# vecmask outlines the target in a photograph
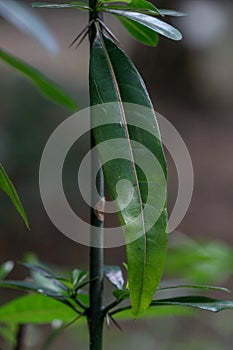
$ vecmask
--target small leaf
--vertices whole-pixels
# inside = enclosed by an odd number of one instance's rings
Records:
[[[151,3],[147,1],[143,0],[131,0],[133,1],[129,1],[127,5],[111,4],[104,3],[103,6],[105,8],[113,9],[117,9],[127,11],[132,11],[140,13],[148,14],[153,15],[160,15],[160,11]]]
[[[64,322],[69,322],[77,316],[76,312],[67,306],[54,299],[48,298],[42,295],[28,295],[15,299],[8,303],[1,306],[0,311],[0,322],[15,324],[41,324],[50,323],[55,320],[60,320]]]
[[[116,289],[118,290],[114,290],[113,293],[114,297],[116,298],[118,302],[120,302],[124,300],[129,298],[130,297],[130,293],[129,290],[124,290]]]
[[[36,39],[50,52],[54,54],[57,54],[59,50],[56,42],[50,31],[47,26],[31,9],[27,7],[23,4],[18,1],[10,0],[0,0],[0,15],[4,17],[8,21],[19,29],[28,34],[32,36]]]
[[[54,83],[37,70],[28,64],[12,55],[0,49],[0,58],[8,64],[17,70],[22,73],[31,80],[44,95],[55,102],[59,103],[59,104],[72,110],[77,109],[76,103],[64,92]]]
[[[14,262],[12,261],[7,261],[1,265],[0,268],[0,280],[2,280],[6,277],[7,277],[9,273],[13,270],[14,266]]]
[[[110,9],[106,9],[105,11],[114,15],[118,16],[122,16],[138,23],[145,26],[150,29],[161,35],[173,40],[178,41],[182,39],[182,34],[175,28],[165,22],[162,21],[156,18],[149,15],[131,11],[120,10]]]
[[[17,210],[21,216],[27,228],[29,229],[29,224],[25,213],[21,202],[15,188],[13,184],[9,178],[6,172],[1,163],[0,164],[0,189],[4,191],[8,196],[11,200]],[[0,57],[1,55],[1,49],[0,51]]]
[[[221,291],[230,293],[231,291],[229,289],[222,287],[215,286],[197,285],[178,285],[174,286],[162,287],[157,289],[158,291],[174,289],[181,289],[179,288],[187,289],[187,288],[203,290],[210,290]]]
[[[104,273],[105,275],[111,283],[119,289],[122,289],[124,285],[124,280],[122,272],[120,268],[120,267],[113,265],[115,266],[110,266],[110,265],[108,266],[104,266]]]
[[[143,25],[129,19],[119,16],[118,18],[122,24],[131,35],[139,41],[143,43],[144,44],[151,46],[156,46],[158,42],[158,34],[150,29],[144,26]]]
[[[76,289],[79,285],[80,284],[83,282],[88,275],[88,273],[87,272],[76,268],[72,272],[72,283],[74,288]]]
[[[49,3],[34,2],[33,4],[32,2],[32,7],[43,8],[77,8],[82,10],[91,11],[93,10],[85,3],[81,2],[75,2],[63,4],[51,4],[53,3],[47,4]]]

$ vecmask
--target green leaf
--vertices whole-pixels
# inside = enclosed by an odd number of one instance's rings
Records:
[[[9,345],[11,349],[14,345],[16,345],[16,338],[18,330],[18,325],[16,324],[12,324],[8,323],[6,324],[0,324],[0,335]]]
[[[130,11],[111,9],[106,9],[105,11],[112,14],[118,16],[116,17],[121,16],[136,22],[150,29],[155,32],[168,38],[173,40],[178,41],[182,39],[182,35],[177,29],[170,25],[156,18],[149,15],[136,12]]]
[[[178,297],[155,300],[151,302],[150,307],[167,306],[179,306],[190,307],[207,311],[216,312],[218,312],[229,309],[233,309],[233,301],[219,300],[210,298],[203,296],[182,296]],[[110,313],[110,315],[114,315],[124,311],[127,310],[131,309],[131,306],[128,306],[118,309],[115,310]]]
[[[156,46],[158,42],[158,34],[150,29],[136,22],[120,16],[118,18],[122,24],[133,37],[144,44],[151,46]]]
[[[25,213],[21,202],[15,188],[13,184],[9,178],[6,172],[1,163],[0,164],[0,189],[4,191],[8,196],[11,200],[17,210],[21,216],[27,228],[29,229],[29,224]],[[1,49],[0,51],[0,56],[1,54]]]
[[[124,300],[129,298],[130,297],[130,293],[129,290],[124,290],[116,289],[118,290],[114,290],[113,293],[114,297],[116,298],[118,302],[120,302]]]
[[[124,280],[122,272],[119,266],[111,265],[105,265],[104,268],[104,273],[105,275],[111,283],[119,289],[122,289],[124,285]]]
[[[0,280],[2,280],[13,270],[14,266],[14,262],[12,261],[7,261],[1,265],[0,268]]]
[[[0,322],[15,324],[41,324],[50,323],[55,320],[60,320],[64,322],[69,322],[73,320],[77,316],[76,312],[67,306],[53,299],[40,295],[28,295],[15,299],[8,303],[1,306],[0,311]]]
[[[229,289],[222,287],[215,286],[199,285],[178,285],[174,286],[162,287],[157,289],[158,291],[174,289],[181,289],[179,288],[185,289],[189,289],[189,288],[193,289],[206,290],[210,290],[221,291],[230,293],[231,291]]]
[[[125,4],[126,5],[113,4],[103,3],[103,8],[116,9],[127,11],[131,11],[153,15],[160,15],[160,11],[151,3],[147,1],[143,0],[132,0],[127,3],[127,5]]]
[[[10,0],[0,0],[0,15],[4,17],[8,21],[19,29],[35,38],[50,52],[54,54],[57,54],[59,50],[56,42],[53,36],[47,26],[42,20],[42,19],[35,14],[31,9],[27,7],[23,4],[18,1]]]
[[[166,9],[159,9],[160,14],[164,16],[170,16],[179,17],[186,16],[186,14],[185,13],[172,10]]]
[[[59,104],[72,110],[76,110],[77,108],[76,103],[64,92],[54,83],[44,76],[44,75],[34,68],[18,58],[0,49],[0,58],[12,67],[22,73],[31,80],[44,95],[55,102],[59,103]]]
[[[99,148],[99,152],[108,189],[119,210],[118,214],[121,224],[125,226],[125,233],[128,267],[129,286],[132,306],[132,311],[134,318],[144,312],[149,305],[161,277],[166,253],[167,239],[166,227],[167,223],[167,216],[164,201],[166,202],[166,165],[155,116],[152,105],[144,84],[138,72],[125,53],[118,48],[115,44],[98,32],[92,47],[90,66],[90,88],[91,104],[94,105],[111,102],[115,102],[108,112],[105,104],[104,109],[106,113],[105,117],[110,124],[93,129],[95,141]],[[131,162],[119,159],[106,163],[106,158],[111,160],[117,146],[100,147],[108,139],[121,139],[123,143],[120,149],[127,159],[131,159]],[[159,162],[162,169],[160,175],[158,170],[152,170],[154,163],[148,156],[148,152],[137,153],[140,149],[139,144],[148,148]],[[144,160],[149,161],[147,179],[135,164]],[[158,205],[159,193],[161,189],[163,199],[161,208],[156,211],[161,215],[158,220],[154,220],[155,209]],[[142,127],[129,127],[136,115],[139,119]],[[93,126],[98,119],[103,117],[103,113],[99,116],[94,113],[92,117]],[[149,210],[146,215],[142,209],[147,204],[147,200],[151,201]],[[140,111],[140,105],[148,108],[147,117]],[[131,103],[138,108],[130,113],[130,109],[125,102]],[[125,178],[133,184],[133,194],[128,182],[124,182]],[[116,188],[120,179],[121,183],[116,193]],[[138,141],[137,147],[132,140]],[[128,199],[132,196],[132,200],[128,204]],[[150,130],[154,136],[148,132],[145,130]],[[149,184],[151,192],[147,189]]]
[[[75,8],[88,11],[92,11],[92,10],[86,3],[80,2],[74,2],[62,4],[51,4],[53,3],[47,4],[49,3],[34,2],[33,4],[32,2],[32,7],[43,8]]]
[[[72,270],[72,282],[73,286],[75,289],[78,288],[79,285],[85,280],[88,275],[88,273],[87,272],[76,268],[77,269]]]

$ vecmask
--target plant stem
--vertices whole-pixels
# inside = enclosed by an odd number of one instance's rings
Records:
[[[93,208],[97,205],[97,199],[93,195],[94,191],[92,191],[91,228],[91,236],[90,259],[90,278],[91,282],[89,291],[90,295],[90,306],[88,312],[88,322],[90,338],[90,350],[102,350],[102,338],[104,317],[103,308],[103,273],[104,261],[103,238],[103,220]],[[100,197],[104,200],[104,182],[102,170],[99,171],[96,179],[95,180],[93,172],[91,169],[92,175],[92,190],[95,185]],[[99,159],[98,155],[92,153],[91,164],[91,168],[94,169],[99,165]],[[93,25],[90,31],[89,39],[90,37],[90,50],[96,33]],[[89,4],[92,9],[95,8],[97,0],[89,0]],[[95,147],[95,141],[91,132],[91,147]],[[90,20],[94,19],[96,15],[94,12],[90,12]]]

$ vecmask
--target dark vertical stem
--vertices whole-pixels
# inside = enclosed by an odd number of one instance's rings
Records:
[[[14,348],[14,350],[23,350],[23,342],[25,329],[25,325],[20,325],[19,324],[17,333],[16,338],[16,344]]]
[[[98,214],[98,205],[100,209],[102,203],[97,203],[98,199],[93,196],[94,191],[92,189],[91,227],[91,236],[90,259],[90,278],[92,281],[90,284],[90,307],[88,313],[88,322],[90,338],[90,350],[102,350],[102,338],[104,317],[102,309],[103,309],[103,270],[104,262],[103,239],[103,216],[99,215]],[[104,182],[102,170],[99,171],[96,180],[94,177],[93,170],[99,166],[99,159],[97,154],[92,152],[91,164],[92,180],[91,189],[95,186],[100,197],[104,200]],[[89,37],[90,39],[90,50],[96,34],[95,27],[92,26]],[[96,0],[89,0],[89,4],[91,8],[95,8]],[[91,147],[95,147],[95,143],[93,133],[91,133]],[[90,11],[90,20],[94,19],[97,15]],[[97,206],[97,210],[93,210]]]

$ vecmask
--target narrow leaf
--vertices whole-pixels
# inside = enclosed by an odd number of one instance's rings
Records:
[[[29,228],[29,224],[25,213],[21,202],[15,188],[13,184],[9,178],[6,172],[1,163],[0,164],[0,189],[4,191],[8,196],[11,200],[17,210],[21,216],[27,228]],[[1,49],[0,51],[0,56],[1,54]]]
[[[127,11],[123,10],[109,9],[104,10],[117,16],[122,16],[138,23],[145,26],[159,34],[160,34],[168,38],[173,40],[178,41],[182,39],[182,35],[177,29],[170,25],[152,16],[140,13]]]
[[[47,78],[41,73],[37,70],[28,64],[12,55],[0,49],[0,58],[12,67],[22,73],[31,80],[44,95],[50,99],[74,111],[77,107],[75,102],[64,92],[54,83]]]
[[[72,270],[72,283],[74,288],[77,288],[79,284],[83,282],[86,278],[88,275],[88,273],[87,272],[76,268],[77,269]]]
[[[116,289],[118,290],[114,290],[113,293],[113,294],[117,300],[119,302],[129,298],[130,297],[130,293],[129,290],[124,290]]]
[[[125,226],[125,234],[128,263],[128,274],[133,316],[136,317],[143,312],[149,305],[160,280],[163,268],[166,253],[167,239],[166,229],[167,221],[166,210],[163,205],[166,200],[166,166],[155,115],[145,86],[138,72],[127,56],[115,44],[98,32],[92,47],[90,66],[90,88],[91,104],[94,105],[111,102],[115,102],[113,109],[107,112],[107,105],[103,106],[107,114],[98,116],[94,113],[92,117],[93,126],[98,118],[106,118],[109,124],[98,128],[94,128],[93,132],[102,162],[106,182],[110,193],[116,204],[121,224]],[[152,162],[144,148],[141,153],[139,144],[148,148],[160,162],[162,174],[157,169],[153,170],[154,160]],[[101,147],[101,143],[109,139],[122,139],[122,146],[115,146]],[[136,164],[143,161],[149,162],[147,178],[142,174]],[[131,118],[137,115],[143,128],[130,128]],[[132,162],[121,159],[115,159],[111,162],[106,162],[106,159],[113,159],[115,151],[120,152],[114,158],[123,158],[123,155]],[[133,185],[133,195],[129,184],[122,181],[116,193],[118,181],[127,179]],[[136,109],[131,113],[124,102],[132,103]],[[151,202],[147,214],[142,210],[148,200]],[[146,116],[140,111],[140,107],[145,106],[149,111]],[[156,209],[161,194],[163,201],[160,210]],[[161,215],[158,220],[154,220],[155,212]],[[146,130],[152,130],[153,136],[149,134]],[[136,147],[133,140],[138,142]],[[128,204],[128,198],[132,199]]]
[[[1,306],[0,311],[0,322],[15,324],[41,324],[50,323],[55,320],[60,320],[64,322],[69,322],[77,316],[76,312],[67,306],[53,299],[40,295],[28,295],[16,299],[6,304]]]
[[[81,2],[76,2],[61,4],[55,4],[49,3],[51,4],[40,2],[34,2],[33,4],[32,2],[32,7],[43,8],[58,8],[56,9],[63,8],[77,8],[82,10],[91,11],[93,10],[85,3]]]
[[[186,16],[186,14],[185,13],[172,10],[166,9],[159,9],[160,14],[164,15],[165,16],[170,16],[179,17]]]
[[[233,309],[233,301],[221,300],[214,299],[203,296],[180,296],[182,297],[178,297],[163,299],[155,300],[151,302],[150,307],[151,308],[161,306],[177,306],[190,307],[202,310],[214,312],[218,312],[229,309]],[[115,310],[110,313],[110,315],[114,315],[125,311],[131,309],[131,306],[125,306],[127,307],[120,308]]]
[[[181,288],[186,289],[193,289],[206,290],[210,290],[221,291],[230,293],[231,291],[229,289],[222,287],[215,286],[197,285],[176,285],[178,286],[173,286],[163,287],[156,289],[162,291],[162,290],[179,289]]]
[[[122,272],[119,266],[115,266],[105,265],[104,268],[104,273],[105,275],[111,283],[119,289],[122,289],[124,285],[124,280]]]
[[[23,4],[18,1],[10,0],[0,0],[0,15],[4,17],[8,21],[19,29],[35,38],[50,52],[54,54],[58,54],[58,46],[55,40],[47,26],[31,9],[27,7]]]

